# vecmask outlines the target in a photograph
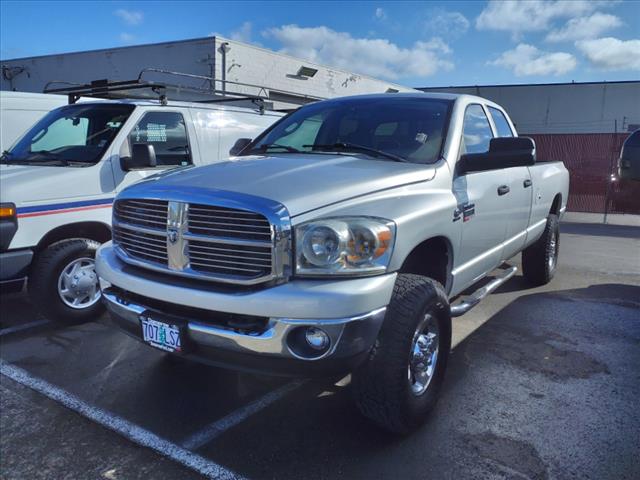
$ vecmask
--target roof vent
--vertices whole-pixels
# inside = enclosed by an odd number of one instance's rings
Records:
[[[297,72],[296,76],[303,77],[310,77],[308,78],[314,77],[318,70],[310,67],[302,66],[301,66]]]

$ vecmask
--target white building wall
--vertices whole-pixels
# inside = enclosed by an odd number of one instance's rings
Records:
[[[382,93],[390,89],[401,91],[410,91],[414,89],[333,68],[228,39],[217,37],[216,43],[218,55],[216,65],[216,79],[222,79],[222,62],[219,50],[222,44],[227,44],[226,75],[227,80],[261,85],[273,90],[283,90],[320,98],[330,98],[351,95],[371,93]],[[299,77],[296,72],[303,66],[319,70],[313,77]],[[227,84],[229,90],[240,90],[244,92],[256,94],[258,89],[241,87]]]
[[[638,127],[640,123],[640,81],[633,82],[613,82],[589,83],[522,85],[450,87],[438,88],[425,88],[420,90],[472,94],[492,100],[501,105],[509,112],[519,132],[526,133],[612,133],[617,129],[618,134]]]
[[[180,42],[171,42],[147,45],[50,55],[1,61],[2,69],[1,89],[41,93],[49,81],[63,81],[81,84],[85,84],[98,79],[121,80],[136,79],[143,68],[148,67],[192,73],[193,74],[209,76],[213,62],[214,46],[213,37]],[[13,79],[6,78],[13,75]]]
[[[210,77],[215,71],[216,89],[222,89],[223,75],[221,45],[226,44],[228,48],[226,63],[226,80],[262,86],[266,89],[226,84],[227,90],[255,95],[266,94],[274,99],[276,108],[285,108],[298,105],[312,99],[367,93],[379,93],[389,90],[408,91],[412,89],[361,75],[316,64],[251,45],[219,37],[207,37],[190,40],[25,58],[0,61],[2,67],[1,90],[13,90],[27,92],[41,92],[50,81],[61,81],[83,84],[99,79],[108,79],[112,81],[130,80],[137,78],[141,70],[148,67]],[[207,88],[211,86],[207,80],[172,77],[155,73],[147,73],[143,79]],[[319,70],[313,77],[307,78],[296,75],[302,65]],[[281,91],[290,91],[294,96],[282,95]],[[184,96],[178,99],[192,99]]]

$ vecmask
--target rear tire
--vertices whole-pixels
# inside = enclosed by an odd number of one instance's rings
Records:
[[[405,434],[420,426],[436,403],[440,387],[443,381],[451,344],[451,326],[448,299],[441,285],[432,279],[412,274],[400,274],[396,281],[392,298],[387,310],[386,317],[378,337],[367,361],[353,373],[353,389],[357,406],[363,414],[379,426],[393,433]]]
[[[543,285],[549,283],[554,276],[557,268],[557,260],[559,252],[559,223],[558,216],[554,214],[550,214],[547,219],[546,227],[542,235],[536,242],[525,249],[522,254],[522,261],[523,275],[525,279],[534,285]]]
[[[28,285],[28,292],[37,309],[47,318],[58,322],[74,324],[94,320],[105,310],[100,298],[99,287],[94,265],[95,254],[101,243],[88,239],[70,239],[60,241],[51,245],[38,254],[29,276]]]

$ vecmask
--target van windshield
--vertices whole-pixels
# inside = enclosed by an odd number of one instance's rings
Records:
[[[320,102],[302,107],[277,123],[243,151],[240,155],[268,153],[338,153],[359,154],[381,160],[398,161],[417,163],[433,163],[440,157],[451,105],[451,100],[414,96],[407,97],[390,95],[386,96],[347,98]]]
[[[8,151],[2,154],[2,163],[56,166],[88,166],[97,163],[135,107],[131,105],[117,104],[76,104],[62,107],[51,111],[38,122]]]

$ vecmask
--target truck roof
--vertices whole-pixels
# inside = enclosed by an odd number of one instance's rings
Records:
[[[386,93],[367,94],[333,98],[325,101],[336,101],[354,99],[361,99],[368,98],[372,99],[393,98],[411,98],[420,99],[429,98],[456,101],[454,100],[464,99],[473,100],[485,103],[493,104],[493,102],[482,97],[467,94],[447,93],[425,92],[421,92],[408,92]]]

